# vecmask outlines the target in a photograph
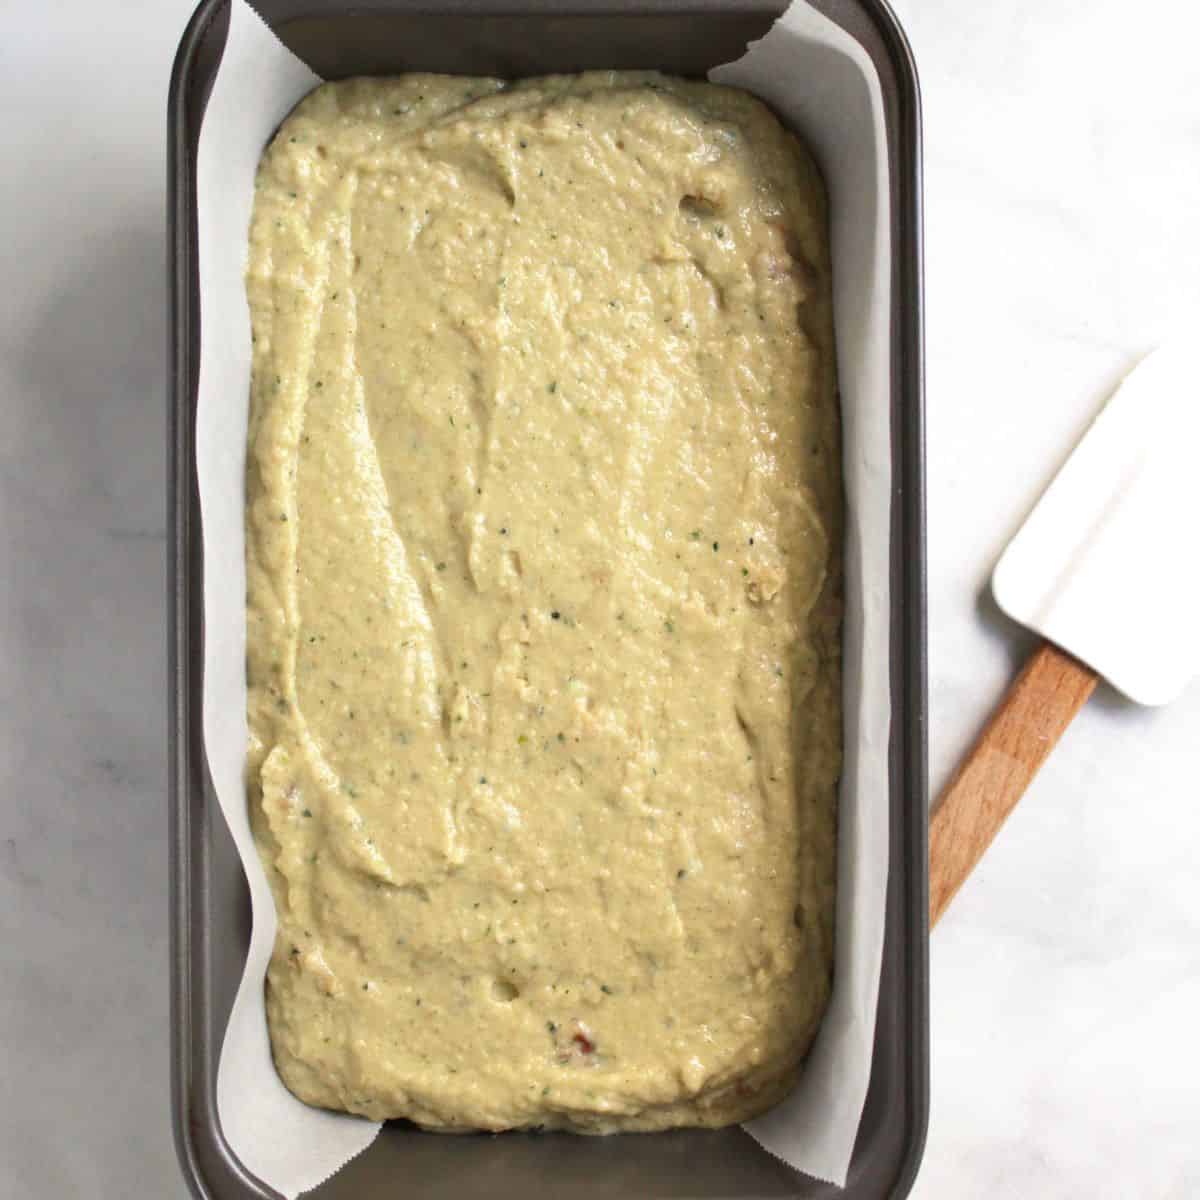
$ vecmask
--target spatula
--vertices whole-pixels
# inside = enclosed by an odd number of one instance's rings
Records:
[[[1040,634],[1041,640],[940,796],[930,827],[930,923],[935,925],[1101,677],[1132,700],[1145,705],[1166,704],[1200,671],[1200,360],[1193,340],[1167,344],[1144,359],[1123,381],[999,560],[991,581],[996,602],[1009,617]]]

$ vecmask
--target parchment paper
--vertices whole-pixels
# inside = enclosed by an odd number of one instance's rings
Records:
[[[807,1173],[843,1184],[869,1080],[881,959],[888,863],[888,738],[889,734],[888,553],[890,478],[888,299],[890,292],[886,153],[879,86],[866,54],[838,28],[799,0],[741,60],[712,71],[714,81],[741,86],[764,98],[807,140],[821,164],[831,196],[836,331],[843,412],[847,498],[847,605],[845,625],[845,770],[840,796],[836,966],[832,1001],[798,1086],[787,1100],[746,1127],[766,1148]],[[250,835],[243,778],[246,744],[243,501],[250,362],[249,320],[243,281],[255,166],[267,140],[293,105],[320,80],[288,52],[242,0],[233,0],[228,42],[203,123],[197,172],[202,336],[196,443],[205,563],[204,737],[211,777],[250,882],[253,929],[247,962],[225,1036],[217,1080],[218,1111],[225,1137],[246,1168],[290,1199],[316,1186],[371,1143],[380,1126],[358,1118],[311,1109],[288,1094],[271,1064],[262,987],[276,929],[272,897]]]

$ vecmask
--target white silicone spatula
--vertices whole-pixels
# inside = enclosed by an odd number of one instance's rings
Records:
[[[1043,638],[941,795],[930,826],[930,920],[936,923],[1102,675],[1133,701],[1148,705],[1166,704],[1200,671],[1200,356],[1194,339],[1167,344],[1143,360],[1125,379],[1043,496],[995,568],[991,586],[1001,610]]]

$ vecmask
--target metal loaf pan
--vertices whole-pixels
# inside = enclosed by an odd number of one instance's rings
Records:
[[[928,1052],[925,575],[920,110],[915,69],[903,34],[883,0],[816,0],[814,5],[847,31],[871,57],[881,81],[890,167],[893,492],[891,522],[891,617],[890,868],[885,942],[871,1083],[845,1191],[804,1176],[775,1160],[740,1129],[594,1138],[522,1134],[451,1138],[390,1124],[369,1150],[311,1194],[323,1200],[405,1200],[409,1197],[490,1200],[545,1195],[561,1200],[739,1200],[902,1197],[911,1190],[923,1148],[928,1106]],[[193,451],[200,327],[195,190],[196,153],[208,93],[220,62],[229,20],[229,0],[202,0],[183,36],[174,67],[169,99],[170,377],[169,412],[169,603],[170,621],[172,1105],[176,1142],[185,1176],[195,1196],[234,1200],[277,1196],[241,1166],[222,1137],[214,1084],[223,1034],[248,942],[249,906],[244,878],[207,775],[201,729],[203,560]],[[286,44],[325,78],[419,70],[513,77],[607,67],[653,68],[693,76],[739,56],[747,42],[762,35],[785,5],[779,0],[319,0],[257,0],[255,7]]]

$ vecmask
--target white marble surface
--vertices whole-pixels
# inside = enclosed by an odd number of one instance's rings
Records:
[[[0,1196],[183,1196],[170,1142],[167,1104],[164,639],[164,105],[170,58],[192,0],[5,5],[0,56],[2,266],[0,301],[0,937],[0,1046]],[[905,0],[925,92],[927,171],[932,772],[940,784],[1029,643],[997,614],[984,586],[992,561],[1114,382],[1185,308],[1200,309],[1200,11],[1181,0]],[[1139,712],[1105,691],[1090,704],[932,940],[933,1106],[919,1200],[977,1197],[1190,1200],[1200,1194],[1200,685],[1169,710]],[[1180,514],[1179,529],[1153,533],[1195,541],[1196,514]],[[122,64],[119,85],[103,69],[112,60]]]

